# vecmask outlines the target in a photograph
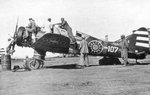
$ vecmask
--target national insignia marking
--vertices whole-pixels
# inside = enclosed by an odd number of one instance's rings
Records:
[[[100,54],[102,52],[103,48],[103,46],[100,41],[96,40],[93,40],[88,43],[88,44],[91,50],[91,53],[95,53]]]

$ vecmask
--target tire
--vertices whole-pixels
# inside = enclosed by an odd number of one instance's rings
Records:
[[[114,58],[113,61],[114,65],[120,65],[121,63],[119,59],[118,58]]]
[[[31,60],[28,64],[28,67],[33,70],[38,69],[39,69],[40,65],[40,61],[36,59]]]
[[[115,65],[113,64],[117,65],[121,64],[121,63],[118,58],[115,58],[109,57],[107,58],[103,58],[99,60],[99,65]]]
[[[103,58],[99,60],[99,65],[104,65],[105,63],[104,64],[104,59]]]
[[[23,36],[25,29],[24,27],[19,27],[18,31],[16,35],[17,35],[16,38],[16,43],[18,46],[22,46],[23,38]]]

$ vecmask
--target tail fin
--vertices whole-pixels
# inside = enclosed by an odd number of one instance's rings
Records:
[[[149,36],[150,34],[148,30],[144,27],[139,28],[138,30],[134,30],[133,33],[130,38],[127,39],[129,44],[129,47],[133,48],[131,49],[134,50],[136,52],[141,52],[146,51],[144,52],[149,52],[150,44],[150,40]]]

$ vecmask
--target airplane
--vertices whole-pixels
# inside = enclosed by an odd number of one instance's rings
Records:
[[[45,33],[41,31],[40,27],[37,27],[36,31],[38,38],[35,42],[32,42],[32,38],[30,35],[28,39],[24,39],[23,37],[26,30],[25,31],[25,27],[21,26],[15,31],[14,36],[15,42],[17,46],[24,47],[29,47],[34,49],[35,51],[35,53],[33,59],[30,63],[29,61],[28,67],[30,67],[30,69],[38,69],[42,67],[43,67],[46,52],[50,52],[68,54],[80,54],[79,45],[80,42],[83,36],[85,37],[87,42],[88,42],[89,54],[89,55],[94,56],[103,56],[103,58],[99,60],[99,64],[101,65],[109,63],[120,64],[119,58],[121,57],[121,53],[120,48],[118,45],[114,45],[120,43],[121,39],[118,40],[113,42],[109,41],[102,40],[81,32],[77,31],[76,32],[76,36],[73,37],[76,39],[76,42],[72,44],[69,37],[66,32],[68,32],[66,30],[62,29],[57,33],[56,34],[54,30],[54,33]],[[129,45],[128,58],[132,58],[137,60],[138,59],[142,59],[146,58],[146,55],[150,53],[149,47],[150,39],[148,38],[149,36],[149,31],[145,27],[141,27],[140,29],[134,30],[132,34],[128,36],[126,36],[126,40],[127,40]]]

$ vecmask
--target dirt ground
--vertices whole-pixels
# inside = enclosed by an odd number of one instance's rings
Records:
[[[51,61],[46,61],[44,68],[37,70],[28,71],[22,72],[23,71],[16,72],[6,71],[2,71],[2,69],[0,69],[0,95],[150,95],[150,64],[132,65],[125,67],[121,65],[107,65],[99,66],[98,63],[98,57],[95,58],[90,58],[90,67],[87,67],[83,69],[75,69],[75,65],[71,65],[77,63],[79,59],[77,58],[59,58],[51,59]],[[16,62],[12,61],[12,66],[17,64],[21,66],[22,66],[23,62]]]

